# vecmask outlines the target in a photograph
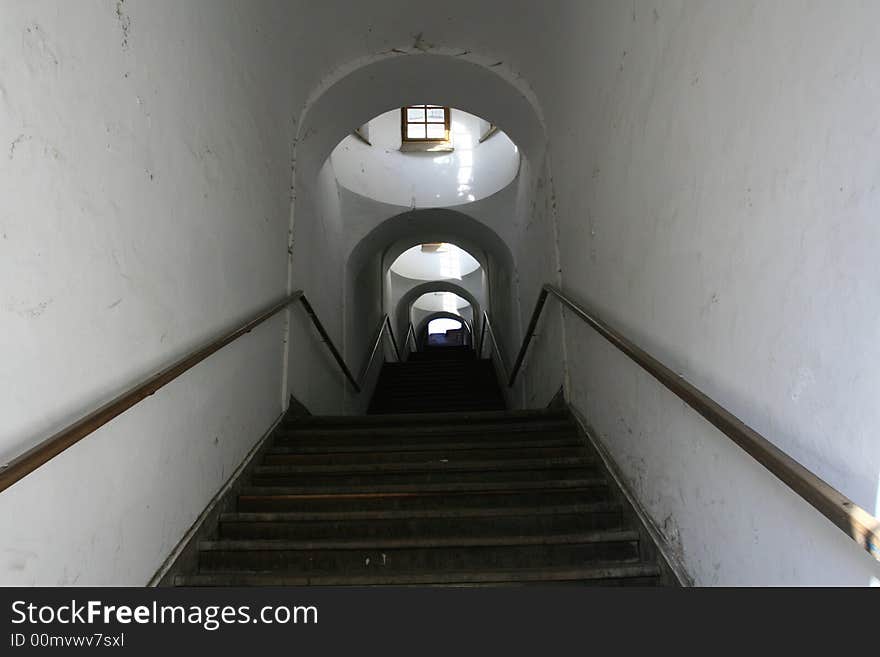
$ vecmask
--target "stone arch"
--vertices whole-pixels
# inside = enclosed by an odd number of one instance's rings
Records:
[[[433,292],[451,292],[468,301],[473,309],[473,325],[475,329],[479,327],[479,320],[481,316],[482,306],[473,294],[461,286],[451,281],[430,281],[414,287],[404,294],[398,302],[396,309],[397,324],[396,329],[399,335],[406,335],[412,305],[421,295]]]
[[[296,141],[297,176],[311,180],[338,143],[355,128],[379,114],[406,105],[423,102],[441,102],[490,120],[507,133],[520,149],[523,156],[539,162],[546,143],[543,121],[538,104],[530,89],[513,75],[505,75],[506,71],[476,57],[435,51],[431,53],[415,53],[384,55],[357,61],[343,68],[333,77],[313,91],[299,122]]]
[[[460,315],[446,311],[435,311],[421,320],[415,330],[416,341],[420,349],[423,348],[427,337],[427,330],[429,323],[435,319],[446,318],[452,319],[461,322],[465,328],[469,339],[469,344],[473,346],[474,340],[474,332],[473,327],[467,319]]]

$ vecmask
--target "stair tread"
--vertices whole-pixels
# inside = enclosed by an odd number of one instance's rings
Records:
[[[573,436],[569,438],[562,438],[516,441],[444,442],[416,443],[374,443],[359,445],[277,445],[270,448],[267,454],[348,454],[360,452],[372,453],[380,451],[392,452],[435,451],[441,450],[456,451],[462,451],[492,448],[504,449],[513,448],[572,447],[583,446],[579,438]]]
[[[565,408],[509,412],[492,361],[476,359],[472,350],[424,352],[410,362],[384,364],[366,416],[286,417],[236,492],[237,510],[219,513],[211,539],[195,542],[198,555],[188,566],[197,572],[175,578],[175,584],[193,586],[346,586],[399,585],[473,586],[554,583],[622,585],[657,585],[665,580],[659,563],[647,558],[641,537],[602,462]]]
[[[581,532],[539,535],[535,536],[476,536],[466,535],[424,538],[420,537],[346,538],[304,540],[278,539],[225,539],[199,542],[199,549],[205,551],[281,551],[335,549],[389,549],[499,546],[578,544],[608,542],[629,542],[638,541],[639,533],[631,530],[595,530]]]
[[[288,573],[256,573],[245,571],[179,576],[175,583],[182,586],[208,586],[212,585],[233,586],[251,585],[264,586],[278,585],[297,586],[335,586],[410,585],[473,583],[536,582],[591,581],[616,579],[658,577],[661,573],[655,564],[639,562],[632,563],[606,562],[577,567],[567,566],[547,566],[539,568],[509,568],[501,570],[467,570],[362,574],[340,574],[336,573],[297,575]]]
[[[555,409],[527,409],[523,410],[498,411],[425,413],[421,414],[387,414],[380,416],[364,415],[360,416],[340,415],[314,416],[298,416],[293,420],[284,423],[299,427],[343,425],[343,428],[352,427],[362,427],[368,425],[391,425],[399,423],[408,424],[416,422],[433,423],[437,422],[469,424],[498,422],[505,423],[520,421],[527,421],[533,418],[539,419],[552,418],[567,419],[566,412]]]
[[[443,435],[455,436],[468,435],[506,435],[556,433],[574,433],[578,428],[570,421],[556,420],[543,422],[491,423],[458,424],[454,423],[437,423],[402,426],[398,425],[386,427],[378,426],[355,427],[339,426],[317,428],[311,425],[299,428],[284,427],[275,433],[278,438],[297,437],[311,437],[320,438],[344,436],[350,438],[360,437],[367,439],[379,436],[420,436]]]
[[[523,507],[463,507],[447,509],[402,509],[380,510],[343,511],[291,512],[243,512],[223,513],[220,518],[220,522],[282,522],[366,520],[375,519],[423,519],[446,518],[477,518],[511,516],[530,516],[563,514],[607,512],[619,511],[623,508],[615,502],[595,502],[579,504],[527,506]]]
[[[526,480],[517,480],[497,482],[437,483],[371,485],[327,487],[316,493],[315,486],[248,486],[243,489],[240,497],[290,497],[309,498],[376,496],[392,497],[396,495],[409,496],[445,493],[470,492],[544,490],[585,488],[605,485],[608,481],[603,477],[591,477],[540,481]]]
[[[587,457],[573,457],[527,458],[492,460],[459,460],[447,458],[429,461],[326,465],[262,465],[255,467],[254,474],[337,474],[341,476],[348,474],[387,474],[400,473],[409,474],[443,472],[481,472],[497,470],[513,471],[528,470],[562,469],[594,466],[598,460]]]

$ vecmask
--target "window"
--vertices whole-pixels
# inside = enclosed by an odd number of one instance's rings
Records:
[[[448,107],[433,105],[414,105],[401,108],[401,130],[402,142],[448,142],[450,129],[450,111]]]

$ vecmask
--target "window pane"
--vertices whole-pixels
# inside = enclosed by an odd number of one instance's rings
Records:
[[[412,139],[423,139],[426,137],[425,124],[407,124],[407,138]]]
[[[443,108],[428,109],[428,122],[445,122],[445,112]]]
[[[407,121],[424,122],[425,120],[425,109],[417,109],[407,108]]]
[[[444,139],[446,135],[445,134],[445,125],[441,123],[437,124],[427,124],[427,137],[433,139]]]

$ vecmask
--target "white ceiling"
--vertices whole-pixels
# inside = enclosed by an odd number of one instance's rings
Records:
[[[441,311],[445,311],[455,313],[470,305],[468,301],[451,292],[433,292],[421,296],[413,303],[413,307],[418,309],[432,312]]]
[[[407,278],[426,281],[459,279],[479,269],[480,265],[471,255],[453,244],[444,244],[436,251],[423,251],[422,245],[415,246],[402,253],[391,266],[391,271]]]

